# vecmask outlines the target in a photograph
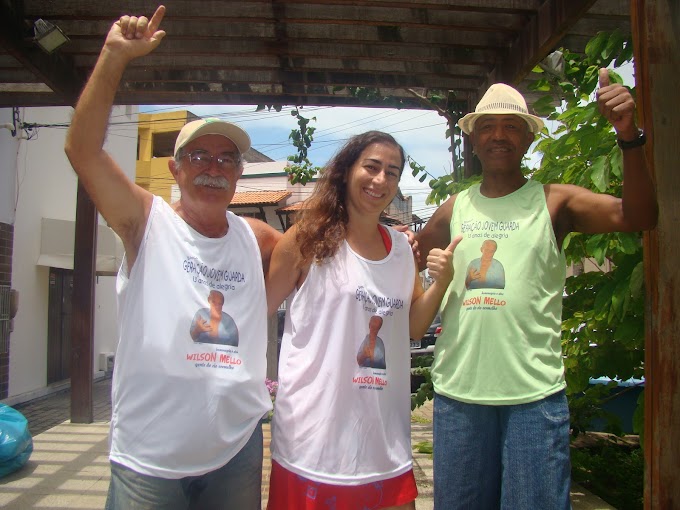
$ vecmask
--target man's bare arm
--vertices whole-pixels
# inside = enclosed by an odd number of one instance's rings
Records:
[[[422,230],[416,234],[416,239],[420,252],[422,255],[418,262],[420,271],[427,267],[427,256],[433,248],[445,249],[451,243],[450,230],[450,225],[454,203],[457,195],[455,195],[446,200],[435,212]]]
[[[66,139],[65,151],[74,169],[97,208],[110,226],[121,238],[125,246],[129,267],[134,263],[152,201],[152,195],[130,181],[119,166],[103,148],[111,109],[120,80],[127,65],[132,59],[148,54],[160,43],[166,32],[157,30],[165,12],[165,7],[159,6],[151,20],[144,17],[124,16],[112,25],[94,69],[78,101]]]
[[[604,194],[598,194],[577,186],[567,185],[546,185],[546,195],[558,236],[558,240],[571,231],[587,233],[602,233],[620,231],[635,231],[651,229],[657,224],[658,208],[654,185],[646,164],[643,147],[636,147],[623,150],[623,189],[622,198]],[[614,127],[619,139],[627,141],[635,139],[639,134],[635,123],[635,103],[628,89],[618,84],[610,85],[608,71],[601,68],[598,94],[598,105],[601,113]]]
[[[248,223],[253,231],[257,239],[261,254],[264,274],[266,276],[269,269],[272,254],[275,247],[279,240],[282,238],[283,234],[264,222],[257,219],[246,217],[245,219]]]
[[[296,227],[292,226],[282,237],[275,247],[271,256],[271,262],[269,266],[269,270],[265,273],[266,277],[266,283],[268,310],[269,315],[273,314],[293,290],[298,283],[303,273],[302,268],[298,267],[299,251],[296,240]]]
[[[426,265],[430,275],[434,281],[427,290],[423,291],[418,273],[416,276],[413,295],[409,313],[409,326],[410,338],[419,339],[424,335],[435,316],[448,287],[453,277],[453,257],[456,248],[463,236],[459,235],[443,249],[433,248],[426,257]]]

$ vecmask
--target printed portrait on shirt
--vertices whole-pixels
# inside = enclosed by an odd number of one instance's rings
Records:
[[[208,343],[235,346],[238,346],[239,340],[238,330],[235,322],[230,315],[222,311],[225,299],[223,294],[215,290],[211,290],[208,296],[208,301],[209,307],[199,309],[196,313],[192,321],[190,328],[190,335],[194,342],[199,343]]]
[[[503,265],[494,257],[498,248],[496,241],[487,238],[482,244],[480,249],[482,256],[472,260],[468,266],[466,273],[465,285],[467,289],[479,289],[484,288],[501,289],[505,289],[505,271]]]
[[[379,331],[383,323],[383,319],[379,316],[372,316],[369,321],[368,328],[368,333],[365,337],[360,346],[357,355],[357,362],[360,367],[365,367],[381,369],[386,369],[385,352],[385,348],[383,340],[378,335]]]

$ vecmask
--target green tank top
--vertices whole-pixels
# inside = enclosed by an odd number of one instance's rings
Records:
[[[454,277],[442,303],[442,333],[436,343],[432,374],[435,392],[463,402],[492,405],[522,404],[538,400],[565,388],[564,370],[561,353],[561,310],[566,268],[565,257],[555,238],[542,184],[529,180],[524,186],[509,195],[498,198],[486,198],[480,192],[480,184],[458,194],[454,205],[450,227],[452,238],[461,233],[463,237],[454,254]]]

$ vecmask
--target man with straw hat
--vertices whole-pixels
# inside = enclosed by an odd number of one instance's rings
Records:
[[[263,446],[261,419],[272,407],[265,384],[266,362],[266,301],[263,270],[281,234],[261,221],[240,218],[227,210],[243,170],[243,153],[250,148],[250,137],[239,126],[217,119],[199,119],[182,127],[168,168],[181,192],[181,198],[172,205],[129,181],[114,159],[103,148],[111,108],[123,71],[132,59],[145,56],[159,45],[166,32],[159,29],[166,8],[160,6],[152,17],[122,16],[111,28],[94,69],[77,104],[64,148],[75,170],[101,214],[122,240],[127,252],[117,280],[120,335],[113,378],[110,450],[111,476],[106,510],[209,509],[231,508],[260,510]],[[200,322],[194,319],[205,306],[206,294],[215,308],[212,321],[208,312]]]
[[[646,230],[655,227],[658,212],[653,183],[646,166],[643,149],[644,133],[635,126],[635,102],[626,87],[610,83],[607,69],[600,69],[597,99],[600,112],[614,127],[622,150],[625,186],[621,198],[593,192],[575,185],[541,184],[525,177],[521,169],[522,160],[544,122],[529,112],[522,94],[506,84],[492,84],[473,112],[459,119],[459,126],[467,134],[482,167],[482,182],[452,197],[439,207],[417,238],[422,253],[447,246],[458,234],[464,236],[454,255],[455,276],[442,303],[442,334],[437,341],[432,372],[434,387],[434,453],[435,509],[448,510],[459,508],[566,509],[570,507],[569,415],[560,340],[562,299],[566,268],[562,244],[568,232],[599,233]],[[479,256],[479,245],[488,240],[495,242],[494,258],[504,269],[505,287],[465,286],[468,265]]]

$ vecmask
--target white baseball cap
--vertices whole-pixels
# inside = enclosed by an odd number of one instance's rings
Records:
[[[241,154],[245,153],[251,146],[251,141],[249,135],[241,128],[235,124],[215,118],[206,118],[187,123],[181,130],[176,140],[174,151],[174,155],[176,158],[179,151],[190,142],[201,136],[213,134],[223,136],[233,142]]]
[[[483,115],[515,115],[526,121],[531,132],[535,134],[543,128],[544,124],[542,119],[529,113],[525,99],[515,88],[503,83],[498,83],[490,86],[475,108],[475,112],[466,115],[458,120],[458,125],[464,133],[469,134],[473,131],[475,122]]]

